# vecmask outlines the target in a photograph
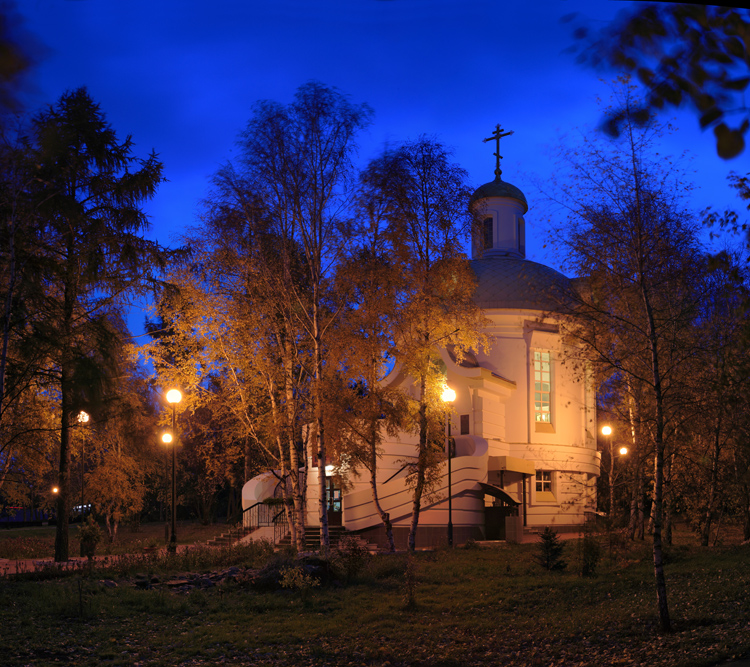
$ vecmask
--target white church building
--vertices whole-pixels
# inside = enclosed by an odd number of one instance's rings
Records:
[[[521,540],[523,535],[538,532],[549,525],[559,532],[580,530],[588,512],[596,510],[596,482],[601,466],[596,444],[596,411],[594,386],[560,329],[560,319],[555,317],[554,291],[570,280],[555,270],[526,258],[524,219],[529,207],[523,192],[500,177],[499,126],[493,138],[498,144],[495,179],[476,189],[470,204],[478,209],[483,226],[473,242],[471,266],[478,282],[474,298],[485,314],[492,343],[487,353],[476,353],[457,363],[448,350],[441,350],[448,384],[457,394],[451,410],[451,428],[456,450],[451,463],[451,515],[455,545],[471,540]],[[418,436],[404,433],[383,443],[377,478],[380,504],[390,516],[398,548],[405,547],[411,521],[413,490],[407,486],[405,461],[416,460]],[[374,505],[368,475],[367,471],[349,480],[346,489],[339,488],[334,475],[328,481],[329,524],[339,524],[370,542],[386,547],[385,529]],[[446,545],[449,514],[448,461],[441,463],[439,486],[428,499],[423,498],[416,540],[416,548]],[[243,490],[243,507],[248,507],[274,494],[275,477],[262,475],[247,482]],[[306,526],[318,526],[318,469],[308,460]],[[395,369],[384,382],[403,383],[412,381]]]

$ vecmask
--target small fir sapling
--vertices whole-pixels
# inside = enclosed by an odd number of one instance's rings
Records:
[[[544,568],[549,571],[562,571],[568,566],[562,555],[564,547],[556,532],[547,526],[542,533],[538,544],[539,550],[537,557],[537,562]]]

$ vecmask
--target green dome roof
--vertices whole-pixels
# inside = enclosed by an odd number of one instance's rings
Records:
[[[502,197],[511,198],[516,200],[523,204],[524,208],[524,212],[528,211],[528,203],[522,191],[514,185],[503,181],[498,174],[494,180],[479,187],[473,194],[470,201],[472,203],[478,200],[491,197]]]

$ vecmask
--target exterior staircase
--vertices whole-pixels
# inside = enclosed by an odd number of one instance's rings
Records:
[[[320,549],[320,526],[305,526],[306,545],[306,549],[310,551],[315,551]],[[330,546],[334,548],[338,546],[339,540],[350,533],[343,526],[329,526],[329,532]],[[278,547],[288,547],[292,546],[291,541],[291,533],[287,532],[279,541],[277,544]]]
[[[208,541],[206,544],[211,547],[220,547],[235,544],[246,535],[254,531],[256,528],[245,528],[241,526],[231,528],[223,533],[219,536]]]
[[[235,544],[245,536],[253,532],[257,528],[245,528],[239,526],[230,529],[219,536],[207,542],[207,546],[216,547],[221,547]],[[306,542],[306,550],[311,551],[320,550],[320,530],[318,525],[313,526],[305,526]],[[329,526],[329,535],[331,548],[336,548],[343,537],[351,534],[347,529],[341,526]],[[276,544],[277,548],[291,547],[291,533],[287,532]],[[357,538],[372,553],[377,552],[377,544],[367,544],[363,539]]]

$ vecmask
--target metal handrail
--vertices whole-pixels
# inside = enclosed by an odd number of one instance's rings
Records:
[[[286,513],[288,508],[288,511],[291,519],[293,523],[296,517],[294,508],[289,507],[281,510],[273,519],[274,531],[274,544],[276,544],[289,532],[289,528]]]
[[[262,502],[258,502],[244,510],[241,525],[241,530],[245,533],[253,531],[262,526],[269,526],[273,525],[276,507]]]
[[[398,475],[409,466],[413,465],[414,464],[410,462],[405,464],[396,472],[384,482],[381,484],[386,484],[396,477]]]

